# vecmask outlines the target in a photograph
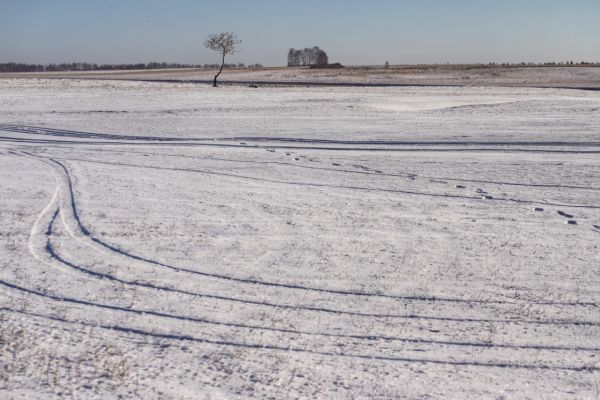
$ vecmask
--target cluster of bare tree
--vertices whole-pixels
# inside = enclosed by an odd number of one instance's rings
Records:
[[[288,53],[288,66],[324,66],[328,64],[328,57],[326,52],[322,50],[317,46],[311,48],[306,48],[302,50],[298,50],[291,48]]]

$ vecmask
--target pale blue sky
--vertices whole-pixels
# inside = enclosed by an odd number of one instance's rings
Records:
[[[158,61],[189,63],[210,63],[219,61],[217,56],[202,47],[203,40],[212,32],[235,31],[243,41],[242,51],[229,60],[268,65],[284,65],[289,47],[310,47],[318,45],[329,53],[331,60],[349,64],[410,63],[556,61],[600,61],[600,0],[292,0],[169,0],[0,0],[0,62],[15,61],[37,63],[83,61],[102,63],[124,63]]]

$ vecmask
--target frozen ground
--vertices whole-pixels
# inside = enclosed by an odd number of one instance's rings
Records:
[[[454,86],[529,87],[586,88],[600,90],[600,65],[552,66],[553,67],[525,66],[430,65],[413,66],[393,66],[387,69],[375,66],[367,67],[349,67],[341,69],[312,69],[304,67],[292,68],[284,68],[278,67],[255,69],[240,68],[226,69],[221,78],[223,82],[253,82],[261,85],[270,84],[301,83],[309,85],[317,84],[364,85],[445,85]],[[97,79],[141,80],[200,81],[211,82],[217,71],[209,69],[174,69],[168,70],[117,71],[24,73],[0,74],[0,78],[6,77],[71,78]]]
[[[6,398],[353,398],[598,398],[600,391],[600,93],[570,90],[513,88],[213,88],[186,84],[103,81],[0,80],[0,394]]]

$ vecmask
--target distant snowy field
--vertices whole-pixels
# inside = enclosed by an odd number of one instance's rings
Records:
[[[115,81],[19,80],[0,80],[0,123],[17,124],[135,136],[164,136],[172,138],[217,138],[237,136],[279,137],[319,139],[357,140],[545,140],[582,141],[600,138],[600,93],[572,90],[516,88],[348,88],[326,87],[271,88],[223,87],[216,90],[204,85]]]
[[[513,88],[344,88],[326,87],[252,88],[233,86],[216,89],[193,84],[114,81],[0,79],[0,395],[7,398],[270,398],[598,398],[600,389],[600,93],[572,90]]]

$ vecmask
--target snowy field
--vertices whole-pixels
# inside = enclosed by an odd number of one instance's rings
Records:
[[[305,88],[211,87],[191,84],[114,81],[0,79],[0,398],[165,398],[169,399],[272,398],[599,399],[600,390],[600,92],[522,88]]]
[[[304,67],[287,68],[275,67],[254,69],[242,68],[227,68],[221,77],[224,82],[254,82],[260,85],[267,84],[297,83],[316,84],[330,83],[352,85],[408,85],[514,87],[575,88],[593,88],[600,91],[600,65],[554,66],[549,67],[539,66],[437,65],[401,65],[388,68],[380,66],[349,67],[338,69],[312,69]],[[217,71],[212,69],[173,69],[167,70],[109,71],[66,72],[20,73],[2,74],[7,77],[70,78],[156,81],[157,80],[182,81],[200,81],[211,82]]]

